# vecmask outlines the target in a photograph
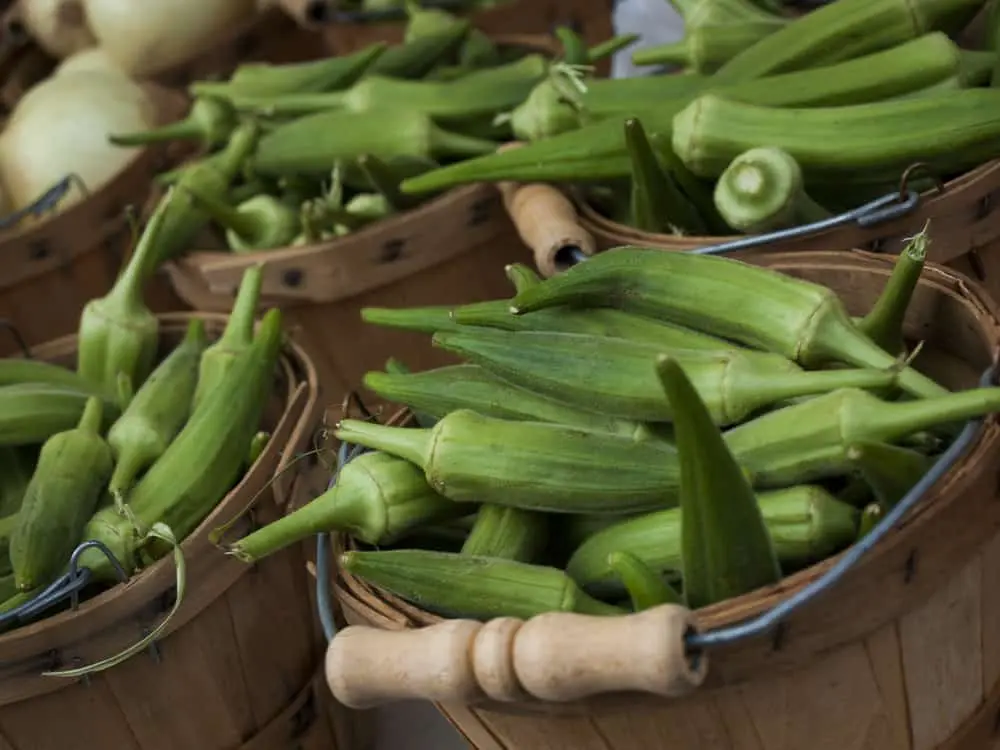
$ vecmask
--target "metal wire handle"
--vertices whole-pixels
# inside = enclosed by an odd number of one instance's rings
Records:
[[[0,229],[7,229],[16,225],[25,218],[29,216],[40,216],[55,209],[59,203],[69,192],[75,184],[86,194],[86,189],[79,177],[75,175],[67,175],[44,192],[31,204],[6,215],[0,217]]]

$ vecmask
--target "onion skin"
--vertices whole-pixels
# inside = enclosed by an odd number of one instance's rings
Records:
[[[134,79],[158,75],[198,57],[229,38],[258,14],[255,0],[160,0],[156,2],[137,0],[83,0],[90,26],[99,43],[126,73]]]
[[[20,19],[32,38],[45,52],[59,59],[63,59],[85,49],[95,46],[97,42],[88,25],[85,11],[81,0],[20,0],[19,9]]]

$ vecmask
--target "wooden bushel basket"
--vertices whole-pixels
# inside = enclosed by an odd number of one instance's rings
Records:
[[[984,750],[995,746],[1000,693],[1000,598],[995,582],[1000,576],[1000,505],[997,501],[997,463],[1000,458],[1000,426],[995,417],[987,419],[963,458],[928,492],[927,496],[834,587],[788,616],[778,631],[709,650],[707,681],[687,697],[668,700],[645,694],[603,695],[570,703],[532,701],[438,706],[456,727],[478,750],[837,750]],[[952,388],[973,387],[992,361],[1000,336],[997,308],[981,286],[945,267],[928,265],[905,323],[908,340],[926,342],[916,366]],[[859,251],[817,253],[776,253],[755,260],[794,276],[825,284],[838,292],[853,315],[869,310],[890,273],[893,259]],[[441,620],[343,572],[334,590],[350,623],[405,630]],[[779,584],[695,612],[698,627],[707,630],[738,623],[772,608],[830,569],[833,558],[787,578]],[[616,666],[643,661],[644,645],[623,641],[620,646],[603,645],[600,651],[630,655]],[[572,654],[575,638],[557,646]]]
[[[565,25],[577,31],[588,44],[596,44],[613,36],[612,0],[509,0],[496,6],[477,10],[469,16],[473,25],[491,37],[509,34],[550,34],[555,27]],[[331,52],[338,55],[345,55],[379,41],[398,43],[403,39],[404,22],[345,23],[336,19],[337,0],[278,0],[288,13],[304,25],[321,31]]]
[[[408,212],[366,227],[351,235],[314,246],[237,254],[223,251],[190,253],[166,267],[178,295],[196,310],[228,310],[246,267],[263,264],[262,305],[283,308],[290,331],[316,359],[327,404],[339,404],[344,393],[358,386],[365,371],[382,368],[391,355],[416,370],[452,361],[444,352],[431,348],[425,336],[364,324],[358,311],[365,306],[401,307],[406,306],[459,304],[510,294],[509,284],[502,271],[506,263],[529,260],[531,256],[519,241],[492,186],[476,185],[452,191]]]
[[[205,521],[181,544],[187,567],[187,589],[182,605],[153,654],[146,652],[81,681],[40,675],[43,671],[93,663],[136,642],[170,610],[175,594],[175,567],[168,555],[128,582],[70,609],[0,636],[0,746],[14,750],[144,750],[178,748],[205,750],[295,750],[299,748],[353,750],[342,738],[351,736],[345,709],[331,707],[327,689],[315,678],[322,648],[306,590],[302,546],[294,546],[252,567],[236,561],[209,543],[209,532],[240,513],[258,491],[254,522],[264,523],[280,514],[296,469],[280,473],[300,451],[308,449],[321,413],[316,373],[306,352],[289,343],[280,357],[276,383],[264,420],[272,435],[261,457]],[[69,364],[75,357],[76,337],[70,336],[36,347],[32,354],[41,359]],[[192,316],[186,313],[160,316],[164,342],[178,342]],[[212,334],[220,333],[227,317],[201,314]],[[332,727],[329,718],[343,712],[344,726]]]

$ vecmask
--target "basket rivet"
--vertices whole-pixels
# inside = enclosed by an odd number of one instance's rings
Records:
[[[405,239],[393,239],[384,243],[381,249],[380,262],[385,263],[393,262],[402,256],[405,243]]]
[[[282,274],[282,282],[286,287],[295,288],[301,285],[304,279],[304,273],[298,269],[289,269]]]
[[[29,248],[29,259],[35,261],[40,261],[49,258],[52,254],[52,248],[47,240],[38,240],[30,243]]]
[[[993,202],[992,199],[992,194],[987,194],[976,203],[976,219],[979,220],[984,218],[990,214]]]
[[[917,550],[912,550],[908,556],[904,565],[904,583],[907,584],[911,583],[916,574],[917,560]]]
[[[482,199],[474,202],[470,206],[470,216],[468,225],[471,227],[487,222],[490,218],[493,206],[494,205],[492,199]]]

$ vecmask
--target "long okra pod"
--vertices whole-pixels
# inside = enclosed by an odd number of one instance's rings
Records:
[[[511,311],[521,314],[558,306],[582,307],[609,306],[690,327],[783,355],[807,366],[827,360],[841,361],[860,367],[891,368],[897,360],[855,328],[837,294],[823,286],[727,258],[681,253],[662,253],[634,247],[619,247],[605,252],[514,297]],[[898,385],[908,392],[920,397],[937,396],[948,391],[910,367],[898,370]]]
[[[320,533],[343,532],[371,545],[390,544],[416,527],[467,514],[470,507],[447,500],[429,487],[420,469],[407,461],[381,452],[369,452],[344,465],[335,485],[306,505],[255,531],[231,545],[229,552],[245,563],[255,562],[288,546]]]
[[[161,456],[188,419],[197,382],[199,362],[206,345],[205,325],[201,319],[195,319],[190,322],[184,339],[155,369],[120,416],[109,429],[107,439],[115,459],[115,468],[108,485],[108,490],[120,506],[136,477]]]
[[[662,398],[662,391],[653,366],[660,354],[669,353],[686,372],[716,425],[736,424],[761,408],[799,396],[821,393],[844,387],[885,388],[896,382],[895,370],[851,369],[804,371],[781,355],[747,350],[688,350],[583,334],[476,330],[438,333],[433,337],[434,344],[459,355],[516,386],[579,408],[618,418],[650,422],[673,421],[673,405]]]
[[[352,551],[342,554],[340,561],[345,570],[418,605],[433,611],[454,616],[486,619],[505,616],[527,618],[547,612],[565,611],[596,615],[616,615],[625,613],[621,609],[594,599],[585,594],[562,570],[512,561],[420,550],[388,550],[374,552]]]
[[[676,504],[679,466],[674,448],[661,440],[642,440],[547,423],[507,421],[486,417],[467,410],[456,410],[443,417],[432,430],[390,427],[356,420],[342,420],[335,436],[340,440],[391,453],[421,466],[430,485],[443,495],[457,502],[478,502],[560,513],[594,512],[619,513],[669,507]]]
[[[464,18],[435,33],[421,36],[390,47],[367,69],[368,74],[407,79],[421,79],[443,59],[459,48],[471,29],[471,24]]]
[[[757,501],[780,563],[785,571],[792,571],[824,559],[849,545],[855,538],[859,512],[818,486],[802,485],[757,493]],[[573,553],[566,567],[567,571],[581,586],[603,595],[617,594],[622,590],[606,558],[615,551],[628,551],[654,570],[676,582],[681,577],[681,508],[674,508],[625,519],[606,526],[587,536]]]
[[[850,446],[859,442],[877,442],[896,443],[918,432],[983,416],[1000,410],[1000,387],[972,389],[930,398],[908,401],[884,401],[861,390],[843,389],[773,411],[729,430],[725,435],[727,444],[752,474],[756,487],[780,487],[821,478],[849,474],[854,470],[848,454]]]
[[[187,116],[181,120],[150,130],[109,136],[109,140],[113,145],[129,147],[180,140],[200,141],[200,146],[210,149],[227,142],[238,125],[238,120],[235,110],[225,99],[213,96],[201,96],[195,99]]]
[[[908,242],[902,253],[898,256],[892,273],[879,297],[869,313],[856,323],[859,329],[889,353],[899,353],[904,351],[903,326],[906,313],[923,271],[929,239],[925,228]]]
[[[461,364],[408,374],[369,372],[362,379],[365,387],[386,400],[401,404],[435,418],[440,418],[457,409],[469,409],[483,415],[500,419],[551,422],[591,430],[634,436],[638,427],[637,423],[606,417],[587,410],[573,407],[508,383],[476,365]]]
[[[681,553],[685,601],[690,608],[698,608],[731,598],[779,581],[781,577],[780,565],[750,482],[712,421],[707,409],[678,362],[665,355],[656,362],[656,371],[674,411],[675,437],[680,468]]]

